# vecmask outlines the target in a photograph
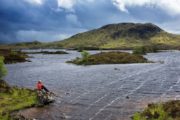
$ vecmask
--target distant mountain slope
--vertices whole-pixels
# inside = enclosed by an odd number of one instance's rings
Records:
[[[149,23],[142,24],[140,23],[121,23],[117,24],[112,24],[106,25],[100,28],[96,29],[86,32],[77,34],[69,38],[62,41],[54,42],[59,46],[61,46],[65,48],[81,48],[79,47],[86,48],[95,48],[114,49],[127,49],[132,48],[137,46],[148,45],[152,45],[150,44],[156,45],[162,48],[171,48],[180,47],[180,35],[176,35],[168,33],[157,26],[153,24]]]

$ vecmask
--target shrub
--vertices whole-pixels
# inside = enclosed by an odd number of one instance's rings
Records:
[[[7,70],[4,65],[4,57],[0,56],[0,79],[6,75],[7,74]]]
[[[90,56],[90,53],[84,50],[81,52],[82,60],[83,61],[87,61],[89,56]]]
[[[143,46],[139,47],[134,48],[133,53],[134,54],[146,54],[145,49],[145,47]]]
[[[152,53],[157,52],[157,47],[153,45],[149,46],[142,46],[134,48],[133,53],[134,54],[142,54],[143,55],[147,53]]]
[[[178,100],[174,101],[171,101],[163,103],[153,104],[149,104],[147,108],[142,112],[138,113],[140,112],[135,113],[132,118],[134,120],[180,120],[180,101]]]

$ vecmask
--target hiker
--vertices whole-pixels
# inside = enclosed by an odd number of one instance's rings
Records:
[[[48,103],[48,102],[49,98],[48,100],[50,92],[49,91],[43,84],[41,80],[40,79],[37,83],[37,93],[39,101],[41,104],[45,104]]]
[[[37,90],[40,91],[44,90],[47,94],[49,91],[43,84],[41,80],[40,79],[37,83]]]
[[[55,101],[53,95],[52,97],[53,93],[48,90],[43,84],[41,80],[40,79],[37,83],[37,92],[38,98],[40,105],[45,105],[51,103]]]

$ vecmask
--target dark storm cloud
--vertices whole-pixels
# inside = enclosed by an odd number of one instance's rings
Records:
[[[165,28],[169,30],[173,31],[171,25],[175,25],[179,23],[179,16],[171,16],[161,9],[157,7],[135,6],[127,6],[126,9],[128,9],[128,13],[120,10],[113,4],[112,0],[97,0],[99,1],[93,0],[64,0],[64,8],[62,4],[60,8],[58,5],[58,0],[43,0],[43,4],[38,5],[27,2],[29,0],[1,0],[0,3],[0,43],[7,43],[21,41],[39,40],[50,41],[63,39],[77,33],[96,28],[106,24],[112,23],[127,22],[152,22]],[[177,27],[173,30],[179,30]]]
[[[0,41],[3,42],[18,41],[16,34],[19,31],[27,31],[31,30],[40,31],[56,31],[66,26],[66,18],[65,20],[66,13],[61,12],[56,12],[55,9],[52,8],[57,8],[57,4],[55,0],[47,0],[43,6],[35,6],[28,3],[22,0],[13,0],[9,1],[5,0],[1,0],[0,3]]]

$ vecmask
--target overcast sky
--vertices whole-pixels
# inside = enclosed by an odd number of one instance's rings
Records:
[[[143,23],[150,22],[155,24],[159,26],[167,31],[172,33],[176,33],[180,34],[180,0],[0,0],[0,43],[4,42],[8,43],[12,42],[31,41],[37,40],[46,42],[49,41],[61,40],[71,36],[77,33],[86,31],[103,26],[103,25],[112,23],[131,22],[139,22]]]

